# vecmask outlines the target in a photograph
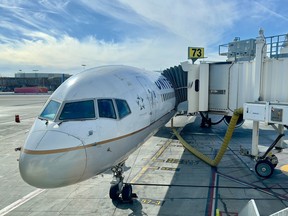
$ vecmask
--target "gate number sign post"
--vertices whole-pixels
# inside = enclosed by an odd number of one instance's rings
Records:
[[[204,48],[200,47],[188,47],[188,59],[192,59],[193,63],[199,58],[204,58]]]

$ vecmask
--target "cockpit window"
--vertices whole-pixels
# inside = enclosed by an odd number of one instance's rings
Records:
[[[118,111],[119,117],[120,119],[123,118],[131,113],[130,109],[127,102],[124,100],[119,99],[115,99],[116,104]]]
[[[98,103],[99,117],[110,118],[116,119],[116,115],[112,99],[98,99],[97,101]]]
[[[60,106],[60,103],[53,100],[51,100],[47,105],[43,111],[40,115],[40,117],[46,119],[50,120],[54,120],[55,117],[57,113]]]
[[[94,101],[92,100],[88,100],[86,101],[72,102],[68,102],[65,104],[60,116],[59,115],[59,120],[65,120],[86,119],[95,118],[95,114]]]

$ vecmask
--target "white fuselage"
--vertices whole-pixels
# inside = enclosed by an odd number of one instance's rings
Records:
[[[169,81],[159,73],[147,71],[125,66],[106,66],[91,69],[73,76],[63,83],[50,97],[31,129],[21,152],[19,163],[19,167],[22,178],[31,185],[42,188],[51,188],[69,185],[88,179],[122,162],[158,129],[166,123],[175,113],[175,93]]]

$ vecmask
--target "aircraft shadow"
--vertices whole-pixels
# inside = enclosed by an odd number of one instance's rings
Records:
[[[158,213],[158,215],[211,215],[216,214],[216,209],[219,209],[220,213],[226,215],[233,215],[241,210],[248,202],[251,198],[255,199],[261,215],[271,214],[288,206],[288,201],[283,202],[285,192],[288,184],[288,176],[282,173],[279,168],[280,161],[271,178],[265,179],[258,176],[254,171],[255,161],[248,157],[239,155],[240,145],[250,150],[252,139],[252,132],[251,125],[243,126],[235,129],[232,139],[224,156],[218,166],[214,168],[199,159],[186,150],[182,153],[181,158],[170,158],[165,160],[170,162],[171,167],[173,167],[174,173]],[[200,128],[201,118],[196,118],[194,122],[185,126],[181,133],[184,139],[193,146],[193,145],[209,157],[213,159],[216,155],[221,145],[227,129],[227,125],[223,122],[210,128]],[[259,144],[269,146],[277,136],[272,127],[271,130],[260,130]],[[169,130],[169,128],[164,128],[159,131],[155,136],[166,137],[165,133],[161,130]],[[169,150],[172,152],[177,148],[173,147]],[[173,162],[178,163],[178,166],[173,166]],[[165,166],[170,166],[167,162]]]
[[[148,215],[144,212],[143,211],[143,207],[141,203],[136,199],[132,199],[132,201],[127,203],[120,200],[114,201],[112,201],[113,204],[116,208],[124,210],[130,209],[132,212],[127,216],[146,216]]]

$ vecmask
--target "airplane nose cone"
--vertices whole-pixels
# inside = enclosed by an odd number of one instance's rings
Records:
[[[77,138],[62,132],[52,131],[48,131],[44,133],[39,131],[30,133],[22,150],[19,161],[19,168],[21,176],[26,183],[39,188],[53,188],[60,187],[76,183],[79,181],[83,174],[86,166],[86,153],[82,142]]]

